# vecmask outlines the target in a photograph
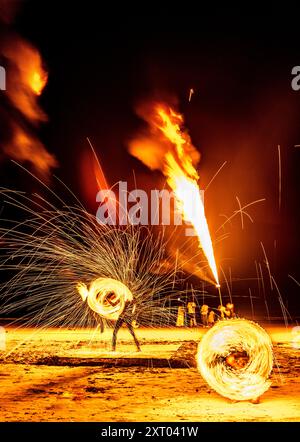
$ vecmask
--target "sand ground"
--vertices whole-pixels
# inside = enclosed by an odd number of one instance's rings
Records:
[[[111,330],[106,330],[102,336],[92,330],[50,330],[42,331],[7,328],[6,337],[6,351],[0,351],[0,421],[135,421],[200,421],[300,421],[300,349],[296,348],[292,338],[292,331],[283,327],[266,328],[273,339],[276,362],[271,378],[272,386],[263,396],[260,403],[238,402],[234,403],[220,396],[209,388],[198,372],[195,364],[194,355],[203,330],[199,329],[162,329],[156,330],[138,329],[137,333],[142,343],[142,354],[136,353],[127,330],[121,330],[119,345],[116,355],[110,352]],[[185,368],[176,368],[171,362],[175,354],[178,359],[186,360]],[[90,366],[89,361],[95,361],[102,358],[102,365]],[[122,359],[134,362],[125,366],[118,362]],[[139,366],[139,358],[144,358],[144,366]],[[162,362],[160,367],[155,364],[158,359]]]

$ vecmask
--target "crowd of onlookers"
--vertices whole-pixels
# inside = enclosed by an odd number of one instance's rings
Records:
[[[217,320],[222,320],[234,318],[237,316],[234,310],[234,304],[231,302],[224,305],[219,305],[217,309],[213,308],[210,308],[207,304],[203,304],[200,308],[200,313],[201,323],[203,327],[212,327]],[[183,304],[178,307],[176,326],[182,326],[197,327],[197,305],[193,299],[186,304],[188,305]]]

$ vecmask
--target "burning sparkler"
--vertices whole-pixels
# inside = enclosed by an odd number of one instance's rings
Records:
[[[254,400],[260,397],[272,385],[268,379],[272,369],[273,361],[272,343],[268,334],[257,323],[242,319],[232,319],[227,321],[220,321],[204,335],[198,347],[197,360],[199,371],[210,387],[223,396],[231,399],[240,401],[247,400]]]

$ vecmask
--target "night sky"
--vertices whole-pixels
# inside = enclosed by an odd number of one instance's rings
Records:
[[[48,83],[40,101],[50,120],[39,129],[40,138],[49,151],[56,156],[59,166],[55,172],[86,204],[93,213],[96,209],[94,198],[96,190],[91,162],[91,154],[85,137],[92,140],[110,185],[120,180],[126,180],[133,186],[133,169],[139,188],[149,189],[163,186],[163,179],[160,173],[150,171],[127,153],[127,143],[144,124],[135,114],[135,106],[141,100],[157,97],[176,100],[194,144],[202,154],[199,170],[201,187],[204,188],[221,165],[227,163],[205,195],[207,215],[212,235],[223,222],[222,213],[228,216],[238,209],[236,195],[243,204],[262,198],[267,200],[248,209],[254,224],[245,217],[245,227],[242,231],[239,216],[233,221],[228,239],[216,245],[216,258],[226,272],[230,266],[236,278],[255,278],[254,260],[264,263],[260,241],[264,243],[278,284],[293,316],[300,316],[299,287],[289,278],[288,273],[299,281],[299,190],[300,147],[295,147],[300,141],[300,93],[291,89],[292,68],[300,64],[300,48],[297,15],[286,17],[272,12],[265,16],[216,8],[213,13],[190,11],[186,14],[179,10],[177,15],[169,15],[151,5],[146,12],[115,7],[101,9],[101,2],[33,1],[26,0],[23,4],[10,28],[35,45],[41,53],[49,75]],[[28,178],[5,158],[0,164],[0,186],[28,187]],[[278,145],[281,146],[282,168],[282,207],[278,209]],[[188,97],[190,88],[196,90],[189,104]],[[247,291],[248,285],[236,289]]]

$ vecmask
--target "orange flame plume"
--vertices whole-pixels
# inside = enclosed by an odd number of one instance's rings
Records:
[[[47,81],[48,77],[47,73],[43,67],[42,59],[37,49],[17,35],[9,34],[5,40],[1,43],[0,54],[6,60],[8,72],[7,73],[7,86],[4,92],[7,98],[5,102],[4,108],[0,109],[0,120],[5,119],[6,131],[9,135],[1,142],[1,148],[6,155],[18,161],[31,163],[39,174],[45,179],[49,176],[51,169],[57,166],[57,162],[55,158],[38,139],[35,133],[35,128],[39,123],[47,120],[47,116],[41,108],[38,102],[38,98],[42,93]]]
[[[152,133],[158,139],[152,138],[134,140],[130,145],[130,153],[139,159],[152,169],[160,169],[167,178],[167,182],[174,192],[176,198],[177,208],[183,214],[185,221],[190,222],[194,228],[198,237],[199,243],[207,259],[218,288],[219,286],[219,281],[212,243],[203,203],[198,184],[199,176],[195,167],[200,158],[199,152],[195,149],[187,132],[182,129],[183,121],[182,115],[174,111],[172,108],[161,103],[156,103],[149,111],[142,110],[142,116],[148,123]]]
[[[20,38],[12,38],[6,45],[3,50],[4,55],[15,67],[9,72],[8,81],[7,94],[14,106],[28,118],[33,123],[47,120],[46,116],[40,108],[37,102],[37,97],[41,95],[47,81],[48,76],[42,65],[42,60],[38,51],[32,46]]]

